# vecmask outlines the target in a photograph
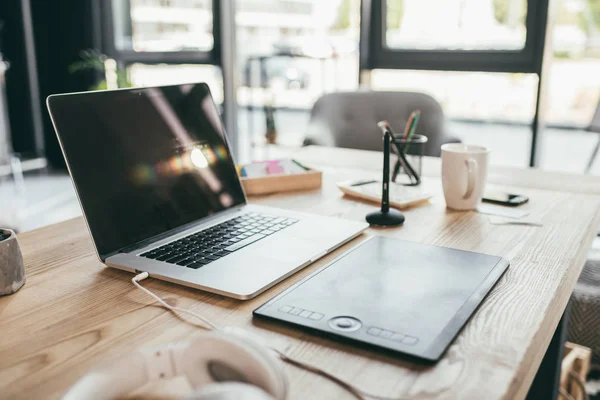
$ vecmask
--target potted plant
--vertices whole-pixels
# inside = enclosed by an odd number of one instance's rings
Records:
[[[132,87],[133,85],[130,80],[126,69],[118,68],[116,61],[96,50],[92,49],[88,49],[80,52],[80,59],[69,66],[69,72],[74,73],[92,70],[100,72],[104,78],[96,84],[91,86],[88,90],[101,90],[123,88]]]

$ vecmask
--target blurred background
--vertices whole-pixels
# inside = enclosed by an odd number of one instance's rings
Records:
[[[278,146],[302,146],[314,102],[326,93],[364,89],[383,91],[413,91],[429,94],[442,105],[450,134],[464,142],[492,147],[495,165],[526,166],[577,173],[600,174],[600,162],[591,159],[600,135],[589,128],[600,99],[600,0],[143,0],[2,0],[0,7],[1,34],[0,89],[0,175],[0,223],[25,231],[80,214],[44,103],[48,94],[114,87],[144,86],[206,81],[221,108],[230,140],[241,163],[263,156],[268,131],[275,129]]]

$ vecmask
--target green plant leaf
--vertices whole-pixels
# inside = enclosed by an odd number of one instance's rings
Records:
[[[80,60],[76,61],[69,66],[69,72],[74,73],[83,70],[93,70],[104,71],[104,63],[107,58],[107,56],[103,54],[96,50],[90,49],[79,52]]]
[[[89,87],[88,90],[91,91],[103,90],[107,90],[107,83],[104,79],[96,84]]]

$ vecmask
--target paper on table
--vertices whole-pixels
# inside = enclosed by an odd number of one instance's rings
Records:
[[[511,225],[532,226],[541,227],[544,225],[540,221],[525,219],[518,219],[510,218],[510,219],[503,217],[493,216],[489,216],[488,219],[491,224],[498,225]]]
[[[529,212],[521,210],[500,206],[489,204],[480,204],[477,210],[479,213],[493,215],[501,216],[503,217],[519,219],[529,215]]]

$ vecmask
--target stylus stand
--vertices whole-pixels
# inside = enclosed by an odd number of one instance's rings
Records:
[[[404,139],[403,135],[395,135],[394,140],[395,144],[394,151],[396,154],[401,150],[405,156],[406,160],[410,165],[418,177],[422,177],[422,160],[425,153],[425,146],[428,140],[427,136],[421,135],[415,135],[409,140]],[[392,180],[397,183],[405,185],[415,186],[419,184],[410,174],[402,165],[399,160],[397,161],[392,172]]]

